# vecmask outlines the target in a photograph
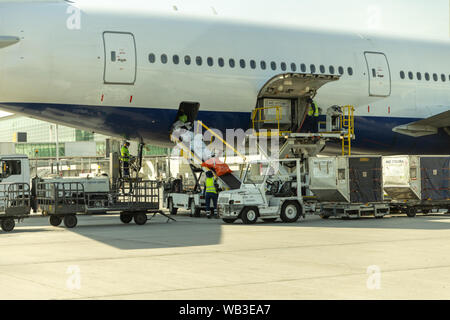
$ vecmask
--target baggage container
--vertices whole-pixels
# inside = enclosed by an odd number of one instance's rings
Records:
[[[450,200],[450,156],[421,156],[414,155],[410,156],[397,156],[383,157],[383,171],[384,189],[390,198],[397,201],[408,201],[412,200],[421,201],[443,201]]]
[[[310,190],[315,196],[319,202],[348,203],[374,203],[383,202],[382,177],[382,156],[367,156],[361,157],[351,156],[349,157],[313,157],[309,159]]]

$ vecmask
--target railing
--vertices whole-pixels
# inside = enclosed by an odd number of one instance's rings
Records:
[[[81,183],[69,182],[42,182],[37,184],[37,190],[36,194],[37,198],[37,203],[39,207],[44,213],[51,214],[64,214],[80,212],[84,212],[85,208],[85,197],[84,188]]]
[[[291,131],[281,131],[281,127],[282,113],[282,107],[278,106],[273,107],[266,107],[256,108],[252,113],[252,118],[253,130],[255,131],[255,135],[259,136],[263,135],[270,136],[282,136],[286,134],[291,133]],[[268,130],[267,132],[263,133],[260,132],[261,128],[265,123],[275,123],[277,128],[275,133],[272,132],[272,130]],[[275,110],[275,119],[272,118],[268,119],[266,118],[268,110]]]
[[[7,183],[5,184],[0,184],[0,212],[9,215],[26,215],[30,213],[31,197],[30,186],[26,183]]]
[[[341,126],[341,130],[346,131],[346,132],[343,137],[342,142],[342,155],[344,156],[346,155],[351,156],[351,142],[354,137],[355,132],[354,125],[354,112],[355,110],[353,106],[348,105],[343,107],[343,115],[342,115],[340,120]]]

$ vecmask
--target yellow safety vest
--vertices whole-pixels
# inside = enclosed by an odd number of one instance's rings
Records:
[[[319,110],[316,104],[314,103],[316,102],[313,102],[310,107],[309,109],[309,113],[307,114],[311,117],[313,116],[315,117],[319,117]]]
[[[212,193],[217,194],[217,193],[214,183],[214,178],[207,178],[206,181],[206,193]]]
[[[121,161],[128,162],[129,162],[130,158],[130,154],[128,148],[125,146],[124,145],[121,149]]]

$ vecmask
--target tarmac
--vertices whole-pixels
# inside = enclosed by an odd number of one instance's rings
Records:
[[[225,224],[220,220],[211,220],[180,215],[176,216],[177,222],[169,222],[159,215],[143,226],[122,224],[117,216],[80,217],[77,228],[51,227],[46,217],[28,218],[11,233],[0,232],[0,299],[86,299],[217,300],[255,300],[404,299],[450,299],[450,216],[442,214],[414,217],[390,216],[380,220],[369,218],[357,220],[322,220],[318,217],[309,217],[294,224],[281,223],[245,225],[239,222],[232,225]]]

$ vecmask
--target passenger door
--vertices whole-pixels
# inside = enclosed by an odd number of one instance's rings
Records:
[[[131,85],[135,83],[136,77],[136,48],[134,35],[130,33],[110,32],[104,32],[103,36],[104,40],[105,54],[105,63],[104,82],[108,84],[122,84]]]
[[[374,96],[385,97],[390,96],[391,92],[391,78],[389,64],[387,58],[384,53],[370,52],[365,52],[365,56],[368,69],[369,81],[369,96]]]

